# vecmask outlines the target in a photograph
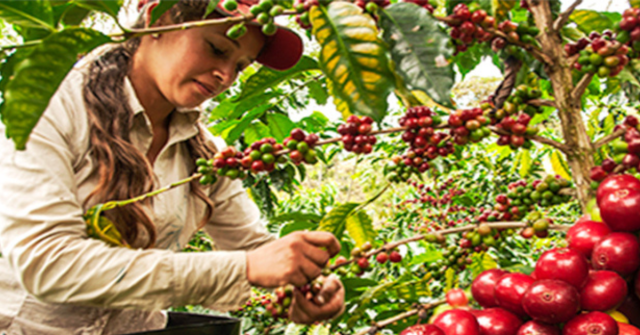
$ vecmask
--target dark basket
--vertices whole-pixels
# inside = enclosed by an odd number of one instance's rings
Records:
[[[238,319],[220,316],[172,312],[168,313],[168,324],[166,329],[145,332],[133,333],[128,335],[142,335],[146,334],[153,335],[241,335],[241,321]]]

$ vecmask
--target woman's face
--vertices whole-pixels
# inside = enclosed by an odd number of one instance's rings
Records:
[[[162,34],[156,38],[148,36],[144,37],[141,48],[145,47],[145,66],[151,82],[155,84],[155,88],[168,102],[177,107],[194,107],[200,105],[206,100],[216,96],[230,87],[239,73],[253,62],[264,45],[264,37],[257,27],[249,26],[246,34],[235,41],[226,36],[226,30],[231,26],[227,25],[217,25]]]

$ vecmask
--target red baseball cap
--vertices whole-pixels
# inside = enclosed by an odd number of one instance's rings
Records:
[[[280,71],[289,69],[295,65],[301,58],[303,51],[303,43],[301,38],[294,32],[287,28],[277,25],[277,29],[275,34],[270,36],[265,35],[266,41],[264,46],[256,60],[259,63],[269,68]],[[236,0],[238,5],[236,10],[232,11],[228,11],[222,6],[223,0],[218,3],[216,11],[222,15],[227,16],[242,16],[250,14],[250,8],[254,5],[258,4],[260,0]],[[156,1],[158,0],[140,0],[138,4],[138,10],[147,3]],[[250,23],[258,25],[260,23],[253,21]]]
[[[275,34],[270,36],[265,35],[266,39],[265,45],[256,59],[257,62],[263,65],[276,70],[285,70],[291,68],[298,62],[302,55],[303,51],[303,43],[301,39],[297,34],[290,30],[281,26],[277,25],[277,29]],[[228,16],[236,16],[249,15],[251,6],[259,4],[259,0],[237,0],[237,9],[233,11],[228,11],[222,6],[223,0],[218,3],[217,11],[223,15]],[[252,22],[259,25],[260,24],[254,21]]]

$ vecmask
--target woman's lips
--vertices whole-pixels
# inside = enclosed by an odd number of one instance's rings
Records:
[[[201,94],[208,97],[214,95],[213,89],[210,87],[196,80],[194,80]]]

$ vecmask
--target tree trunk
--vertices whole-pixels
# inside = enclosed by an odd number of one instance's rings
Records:
[[[529,0],[530,7],[537,26],[541,32],[538,38],[542,48],[542,52],[552,60],[552,64],[546,64],[545,71],[551,80],[553,92],[561,123],[564,140],[570,151],[565,153],[577,191],[577,195],[583,211],[586,211],[586,206],[589,200],[593,198],[593,192],[590,187],[589,172],[594,165],[593,156],[595,150],[587,133],[585,125],[581,115],[581,104],[580,97],[573,99],[572,94],[574,87],[571,70],[572,66],[564,55],[562,42],[560,34],[552,29],[554,22],[548,1]]]

